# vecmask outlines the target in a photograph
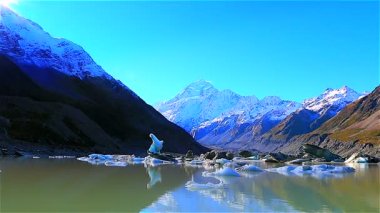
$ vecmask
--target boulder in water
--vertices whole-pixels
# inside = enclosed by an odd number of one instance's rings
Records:
[[[214,158],[212,159],[215,160],[225,158],[226,160],[227,156],[227,152],[216,152],[216,154]]]
[[[263,161],[269,163],[279,163],[279,161],[272,156],[271,155],[267,155],[263,157],[262,160]]]
[[[234,154],[230,152],[229,151],[226,155],[226,159],[231,160],[234,158]]]
[[[204,154],[204,159],[211,160],[213,160],[216,155],[216,151],[213,150],[213,151],[208,152]]]
[[[239,152],[239,156],[244,157],[242,158],[247,158],[252,156],[253,155],[252,152],[251,152],[247,150],[242,150],[244,151]]]
[[[185,156],[186,160],[192,160],[194,157],[192,150],[188,150],[188,151]]]
[[[320,147],[314,145],[308,144],[304,144],[302,147],[304,151],[305,152],[319,158],[323,158],[327,161],[329,162],[338,159],[342,159],[342,157],[333,153],[326,149],[324,149]]]

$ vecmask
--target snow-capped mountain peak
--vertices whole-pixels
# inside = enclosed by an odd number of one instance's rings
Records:
[[[190,98],[202,96],[206,96],[212,93],[217,92],[217,90],[211,83],[211,82],[203,80],[199,80],[199,81],[194,82],[187,86],[177,97],[177,99],[182,98]]]
[[[54,38],[48,33],[44,31],[42,27],[35,23],[18,15],[16,12],[4,6],[0,6],[0,54],[4,54],[9,56],[20,64],[51,68],[68,75],[72,76],[76,76],[80,78],[89,77],[100,77],[113,78],[98,65],[94,61],[86,51],[80,46],[65,39]]]
[[[261,100],[254,96],[242,96],[230,90],[217,90],[210,82],[202,80],[190,84],[180,93],[175,98],[157,105],[156,109],[162,113],[167,118],[184,128],[189,132],[194,128],[204,125],[209,124],[230,118],[236,119],[236,122],[243,123],[251,121],[268,113],[272,112],[273,116],[267,116],[276,119],[282,118],[301,107],[300,104],[294,102],[281,100],[280,98],[275,96],[267,97]]]
[[[324,91],[324,93],[317,97],[305,100],[303,103],[304,108],[305,108],[312,111],[319,112],[320,112],[332,106],[335,106],[339,108],[342,108],[348,104],[360,98],[363,94],[359,93],[352,89],[347,86],[343,86],[342,88],[337,89],[333,89],[329,88]]]

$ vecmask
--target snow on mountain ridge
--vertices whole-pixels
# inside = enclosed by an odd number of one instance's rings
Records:
[[[194,128],[201,126],[206,126],[214,122],[219,122],[230,116],[238,117],[236,119],[238,123],[243,123],[254,120],[263,115],[271,111],[277,111],[272,115],[273,119],[279,119],[298,109],[301,105],[295,102],[281,100],[279,97],[267,97],[261,100],[254,96],[242,96],[237,94],[230,90],[218,90],[209,82],[203,80],[192,83],[174,98],[168,101],[161,103],[156,106],[156,109],[162,113],[165,117],[184,128],[189,132]]]
[[[53,38],[49,33],[45,32],[41,26],[31,21],[20,16],[10,9],[0,5],[0,52],[9,56],[19,63],[27,65],[35,65],[39,67],[44,67],[53,68],[65,74],[72,76],[76,76],[80,78],[89,77],[104,77],[109,79],[113,78],[109,75],[98,65],[94,61],[90,56],[82,47],[65,39],[57,38]]]
[[[348,104],[355,101],[364,95],[364,94],[359,93],[352,89],[347,86],[343,86],[342,88],[337,89],[333,89],[329,88],[324,91],[324,93],[317,97],[305,100],[303,103],[303,107],[306,109],[322,114],[325,110],[332,106],[337,107],[337,112]]]

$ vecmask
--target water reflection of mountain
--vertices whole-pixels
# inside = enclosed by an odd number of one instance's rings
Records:
[[[306,211],[310,212],[333,211],[375,212],[380,209],[378,199],[380,194],[379,190],[380,186],[379,179],[378,168],[357,168],[357,173],[339,178],[331,178],[319,179],[312,177],[287,176],[274,173],[261,173],[240,178],[231,177],[219,178],[228,185],[226,187],[217,189],[190,191],[183,187],[177,189],[162,196],[158,201],[145,210],[164,209],[170,211],[179,211],[183,210],[192,211],[279,211]],[[196,203],[197,209],[188,203]],[[371,174],[362,175],[364,171]],[[213,205],[213,210],[208,207]],[[170,198],[176,198],[170,202]],[[199,177],[199,173],[195,176]]]
[[[175,167],[171,165],[165,165],[160,167],[162,181],[157,183],[148,190],[147,185],[150,181],[149,175],[143,165],[119,167],[94,166],[74,160],[57,160],[27,159],[19,161],[14,159],[10,160],[1,160],[1,212],[7,212],[11,211],[22,212],[124,212],[137,212],[149,205],[167,192],[185,184],[191,177],[192,170],[187,171]]]
[[[356,212],[363,211],[371,212],[379,210],[379,204],[378,199],[380,194],[379,190],[380,186],[379,179],[378,168],[373,169],[369,168],[366,172],[374,174],[364,176],[359,169],[357,173],[340,178],[327,178],[322,180],[311,177],[305,177],[285,176],[277,174],[265,173],[254,180],[251,193],[264,202],[269,200],[274,197],[285,201],[295,209],[301,211],[352,211]]]

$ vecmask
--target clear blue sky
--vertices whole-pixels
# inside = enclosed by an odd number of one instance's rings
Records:
[[[201,79],[210,80],[218,89],[230,89],[242,95],[255,95],[261,98],[268,95],[277,95],[283,98],[300,101],[317,95],[329,87],[336,88],[347,85],[359,91],[372,90],[380,82],[379,71],[379,3],[375,1],[341,2],[280,1],[206,2],[183,2],[179,1],[161,2],[153,1],[141,2],[119,1],[41,1],[19,0],[19,4],[12,6],[16,11],[39,24],[54,36],[66,38],[83,46],[104,69],[116,78],[122,81],[150,104],[171,98],[191,82]]]

